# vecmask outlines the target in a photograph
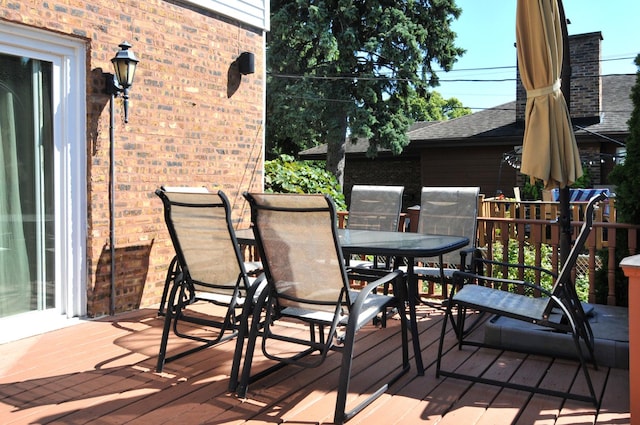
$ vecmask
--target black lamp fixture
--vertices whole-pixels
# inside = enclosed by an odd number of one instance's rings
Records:
[[[109,135],[110,139],[109,196],[110,236],[111,271],[110,292],[110,306],[109,311],[110,315],[114,315],[116,307],[116,258],[115,209],[115,125],[115,112],[114,103],[115,97],[122,93],[124,102],[124,122],[128,124],[128,111],[129,89],[133,83],[136,67],[139,61],[130,49],[131,45],[125,41],[119,45],[120,49],[111,61],[113,63],[115,74],[106,73],[106,93],[110,95],[110,120]]]
[[[237,59],[238,69],[241,75],[246,75],[251,74],[255,72],[255,55],[250,52],[243,52]]]
[[[119,45],[120,49],[111,60],[115,71],[115,75],[111,76],[112,81],[107,83],[107,93],[116,96],[122,92],[124,103],[124,122],[128,124],[128,111],[129,89],[133,84],[136,68],[139,61],[135,56],[133,51],[129,50],[132,45],[125,41]]]

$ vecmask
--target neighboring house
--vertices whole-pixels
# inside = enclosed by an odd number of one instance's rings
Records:
[[[410,143],[399,156],[392,156],[389,151],[381,150],[377,158],[369,159],[364,156],[368,146],[367,140],[359,140],[357,144],[347,143],[344,183],[347,200],[352,185],[360,183],[405,185],[405,207],[419,204],[421,186],[479,186],[486,196],[494,196],[498,190],[513,196],[513,187],[524,185],[525,178],[512,166],[514,155],[504,155],[511,153],[522,145],[526,94],[518,78],[516,101],[454,119],[430,124],[416,123],[408,133]],[[600,75],[600,47],[602,36],[600,32],[570,36],[572,75],[570,101],[570,108],[581,157],[594,185],[608,184],[606,177],[613,167],[615,158],[620,156],[628,130],[627,122],[630,117],[633,107],[630,97],[631,89],[635,82],[635,75]],[[301,159],[325,159],[326,146],[319,146],[300,153]]]
[[[115,192],[114,200],[115,253],[115,313],[158,303],[173,250],[164,224],[161,203],[153,193],[158,186],[201,186],[224,189],[232,203],[236,222],[248,225],[248,210],[241,195],[244,190],[262,190],[265,99],[265,34],[269,27],[269,4],[267,0],[87,1],[45,2],[28,0],[0,2],[0,127],[2,183],[0,197],[0,343],[67,324],[71,318],[109,314],[111,277],[110,232],[110,96],[105,93],[105,73],[113,73],[112,59],[125,39],[140,61],[130,93],[129,123],[123,123],[122,97],[116,98],[114,122]],[[241,75],[236,61],[242,52],[254,53],[255,72]]]

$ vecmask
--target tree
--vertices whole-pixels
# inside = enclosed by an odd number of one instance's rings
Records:
[[[628,122],[629,128],[629,135],[626,140],[626,156],[623,164],[616,165],[608,177],[609,181],[616,185],[616,208],[618,221],[633,224],[640,224],[640,179],[637,178],[640,176],[640,54],[635,58],[635,63],[639,70],[636,75],[636,83],[632,89],[631,93],[631,97],[634,107],[630,118]]]
[[[640,54],[635,57],[635,63],[638,68],[636,75],[636,82],[631,91],[631,97],[634,107],[630,118],[628,122],[629,134],[625,141],[626,149],[626,156],[623,163],[616,165],[608,176],[608,180],[616,186],[615,192],[616,216],[618,222],[632,224],[640,224],[640,181],[638,177],[640,173]],[[614,269],[616,305],[628,306],[628,279],[624,276],[620,266]],[[630,255],[628,248],[629,232],[619,231],[616,234],[615,264],[619,264],[622,259]],[[602,303],[608,296],[608,269],[604,267],[596,274],[596,295]],[[600,254],[604,265],[609,263],[609,250],[603,250]]]
[[[461,11],[452,0],[271,0],[271,30],[267,36],[267,141],[269,150],[280,153],[295,146],[304,147],[327,143],[327,168],[342,182],[346,140],[361,137],[369,139],[368,156],[375,156],[379,147],[387,148],[398,155],[408,143],[406,134],[411,121],[408,112],[415,97],[425,97],[429,88],[437,85],[436,65],[448,71],[455,61],[464,51],[453,44],[455,34],[450,27],[452,20],[458,17]]]
[[[451,119],[470,114],[471,110],[463,106],[461,102],[456,98],[444,99],[439,92],[433,91],[426,97],[413,96],[410,101],[409,110],[409,117],[416,121],[441,121]]]

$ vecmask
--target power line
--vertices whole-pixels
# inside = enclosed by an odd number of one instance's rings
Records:
[[[355,74],[341,75],[315,75],[295,74],[275,73],[267,72],[267,75],[274,78],[292,79],[303,80],[301,79],[316,80],[341,81],[351,80],[370,81],[384,81],[411,82],[415,79],[407,78],[402,78],[383,75],[365,76]],[[444,78],[438,78],[438,82],[445,83],[468,82],[494,83],[513,82],[518,80],[515,78],[456,78],[450,79]],[[482,67],[475,68],[457,69],[447,71],[437,71],[441,73],[466,72],[509,70],[516,70],[516,65],[508,66]],[[605,62],[625,60],[632,60],[636,58],[629,55],[629,57],[614,58],[608,59],[601,59],[597,61],[578,61],[572,62],[572,66],[582,65],[597,62]],[[575,76],[571,78],[574,80],[594,77],[587,75],[582,76]],[[609,74],[599,75],[601,77]]]

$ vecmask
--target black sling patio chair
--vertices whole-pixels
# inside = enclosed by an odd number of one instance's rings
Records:
[[[397,271],[389,273],[358,291],[350,290],[336,226],[336,212],[331,198],[321,195],[287,194],[244,194],[251,206],[252,223],[257,245],[264,267],[267,285],[253,306],[245,305],[242,321],[250,322],[250,327],[241,327],[236,347],[229,388],[242,398],[246,397],[249,384],[287,365],[306,367],[318,367],[330,351],[341,352],[342,358],[334,417],[335,423],[342,423],[353,416],[379,396],[409,368],[407,324],[403,299],[399,296],[404,285],[402,272]],[[402,346],[399,372],[361,403],[346,412],[346,406],[356,333],[359,329],[388,308],[397,307],[400,315]],[[263,356],[276,363],[264,371],[251,375],[255,347],[260,337]],[[280,324],[292,321],[303,326],[309,330],[294,334],[284,331]],[[392,281],[395,295],[374,294],[373,289]],[[283,343],[288,349],[281,353]]]
[[[354,185],[352,189],[348,217],[346,228],[359,230],[399,231],[404,186],[362,185]],[[357,270],[362,268],[375,269],[392,269],[391,259],[374,256],[371,262],[357,256],[359,258],[346,258],[348,266]]]
[[[171,285],[179,272],[179,266],[177,260],[177,256],[174,256],[169,265],[167,271],[163,291],[158,309],[158,316],[165,316],[166,310],[165,312],[167,297],[168,297]],[[161,190],[165,192],[203,193],[209,193],[209,190],[203,186],[178,186],[174,187],[170,186],[162,186]]]
[[[346,227],[350,229],[378,230],[389,231],[397,231],[400,224],[400,218],[404,186],[364,185],[354,185],[352,188],[348,218]]]
[[[594,353],[594,336],[583,308],[571,279],[571,271],[583,249],[592,227],[594,209],[597,203],[605,199],[606,194],[601,194],[590,199],[585,214],[585,220],[567,259],[555,281],[550,291],[535,283],[525,281],[497,278],[461,271],[456,271],[453,276],[454,280],[447,303],[446,314],[450,320],[444,319],[439,344],[436,368],[436,376],[445,376],[536,393],[590,402],[597,406],[598,401],[592,383],[587,365],[588,360],[597,369]],[[447,325],[453,322],[459,350],[465,345],[503,349],[513,349],[465,338],[470,334],[464,330],[467,310],[485,312],[533,324],[551,331],[571,335],[575,349],[575,357],[579,360],[589,391],[589,395],[560,391],[529,385],[524,385],[451,371],[442,370],[443,351]],[[513,292],[502,289],[506,287],[513,287]],[[535,292],[539,292],[542,297],[534,297]],[[534,350],[525,350],[530,353]]]
[[[479,187],[423,187],[421,193],[421,206],[418,224],[418,232],[427,234],[455,235],[468,237],[470,246],[442,255],[437,258],[419,258],[415,260],[419,263],[414,267],[414,272],[418,277],[419,281],[426,281],[429,288],[428,292],[429,296],[435,296],[434,284],[439,283],[442,287],[442,297],[447,297],[447,284],[456,270],[469,270],[475,257],[480,256],[476,246]]]
[[[229,201],[223,192],[209,193],[181,192],[158,189],[155,193],[163,201],[165,221],[176,255],[169,270],[172,275],[172,281],[166,302],[165,317],[156,370],[162,372],[164,364],[230,339],[236,336],[241,309],[247,300],[246,295],[251,284],[261,285],[254,276],[259,272],[258,265],[253,263],[246,265],[243,261],[232,223]],[[171,329],[179,337],[195,341],[196,346],[167,357],[167,345]],[[225,314],[221,318],[192,311],[189,307],[197,302],[208,302],[225,307]],[[249,266],[252,270],[253,278],[246,272]],[[198,325],[199,330],[195,331],[193,325]]]

